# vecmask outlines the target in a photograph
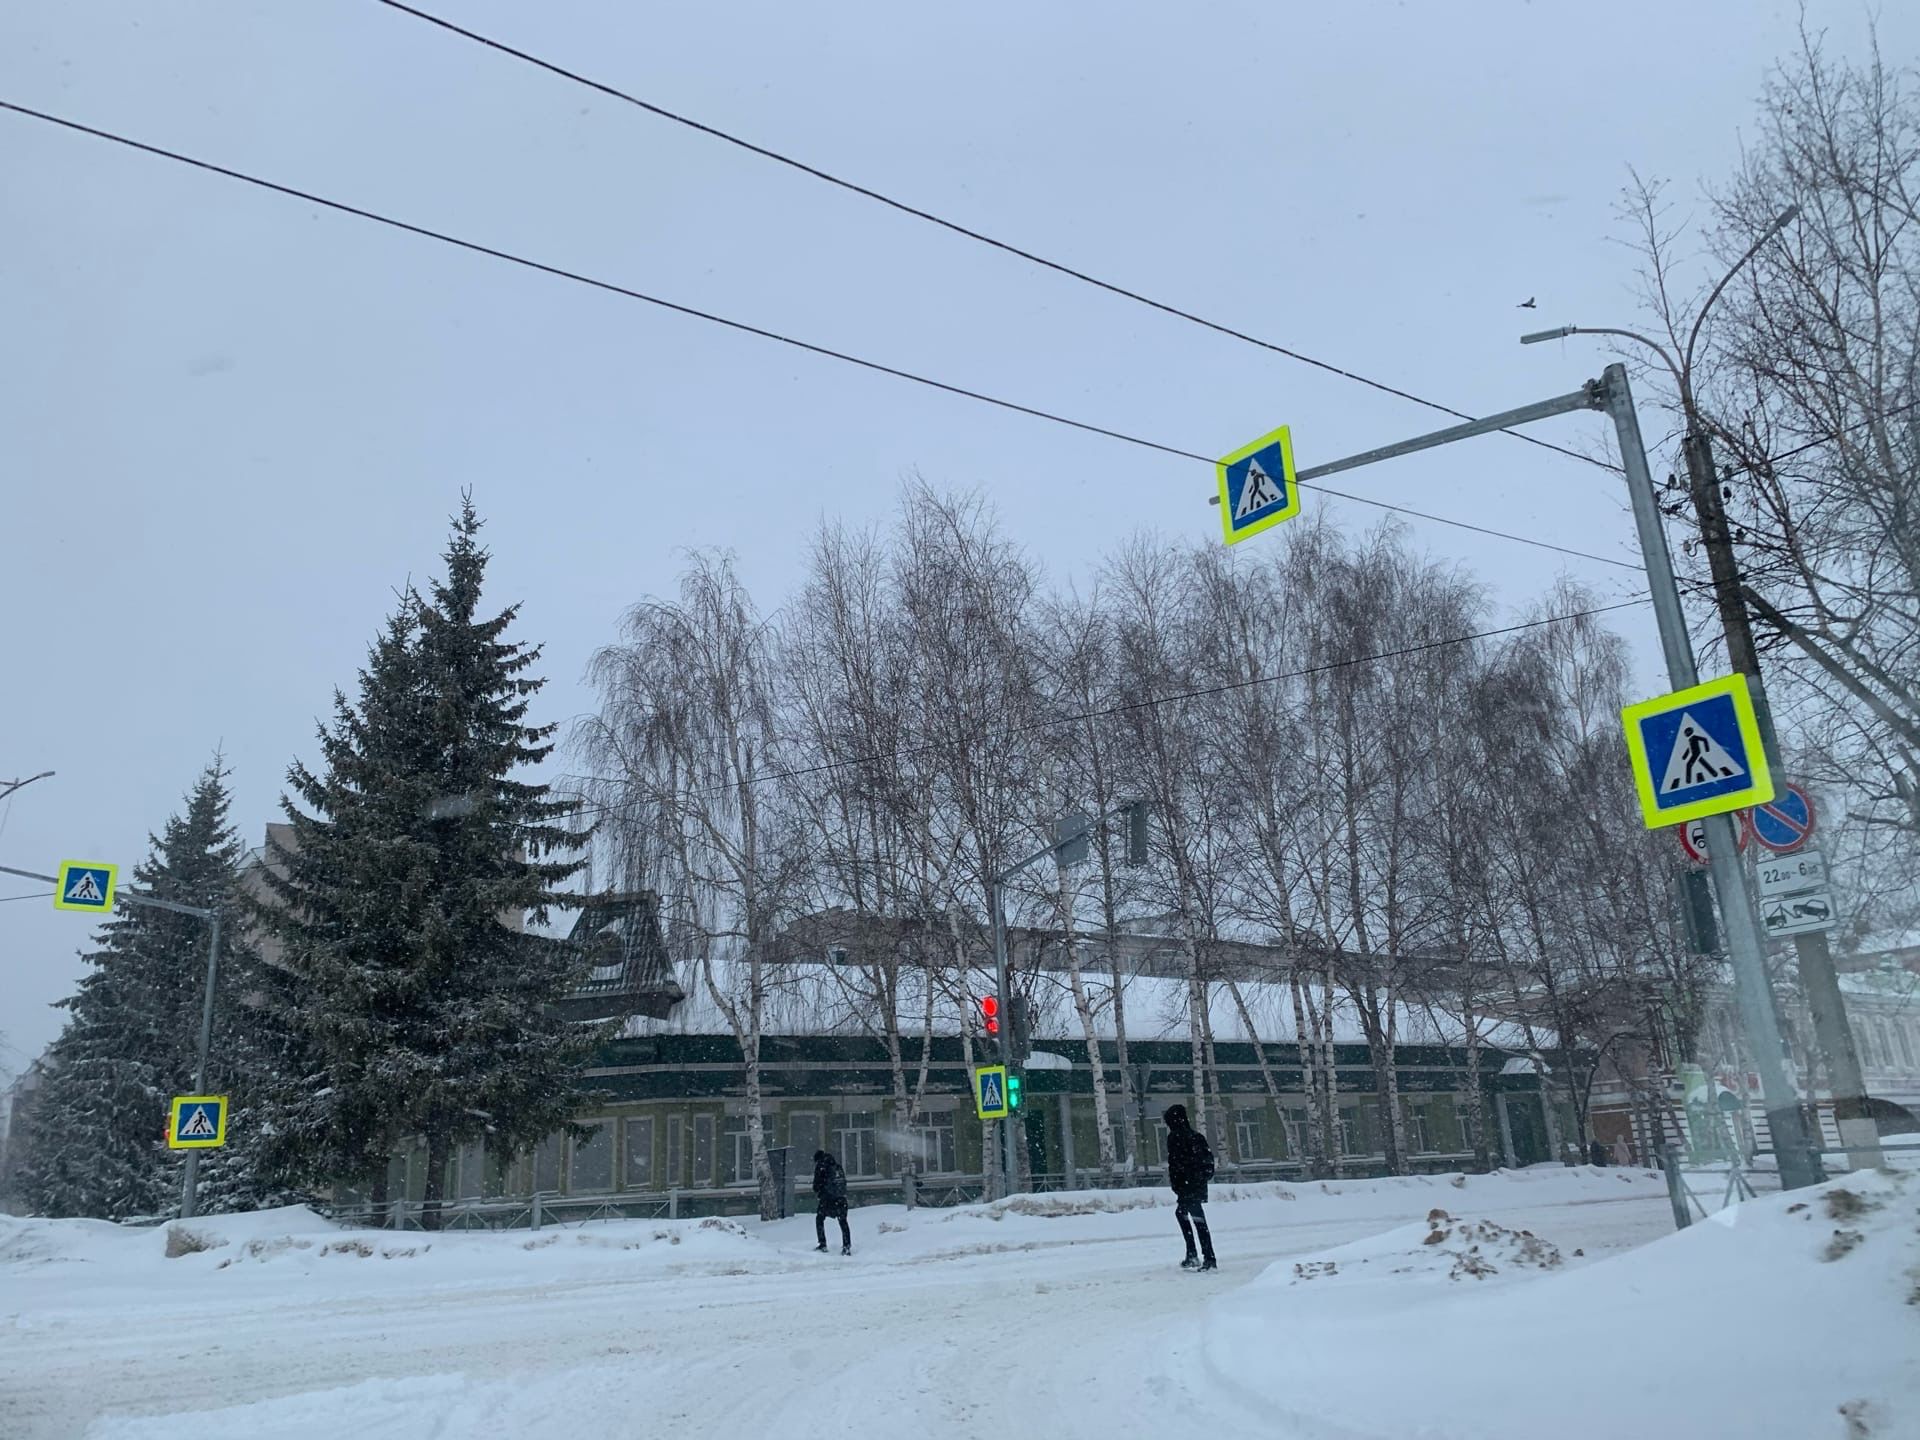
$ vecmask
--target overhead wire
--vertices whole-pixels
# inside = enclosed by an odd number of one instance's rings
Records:
[[[1215,466],[1214,457],[1000,397],[795,337],[418,224],[0,98],[0,109],[330,210],[732,330],[987,405],[1167,455]],[[1618,568],[1642,570],[1637,563],[1314,484],[1306,484],[1303,489],[1372,508]]]
[[[1401,388],[1225,324],[1013,244],[702,121],[696,119],[399,0],[377,0],[386,7],[681,126],[945,230],[1108,293],[1200,327],[1463,421],[1480,418]],[[1620,467],[1514,429],[1499,432],[1541,448],[1616,473]]]

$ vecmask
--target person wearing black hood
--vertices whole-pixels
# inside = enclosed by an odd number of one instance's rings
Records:
[[[817,1200],[816,1211],[816,1251],[827,1252],[826,1221],[830,1216],[838,1220],[842,1243],[841,1255],[851,1255],[851,1239],[848,1221],[848,1193],[845,1172],[838,1159],[825,1150],[817,1150],[814,1156],[814,1173],[812,1187]]]
[[[1191,1126],[1185,1106],[1176,1104],[1165,1110],[1163,1118],[1168,1130],[1166,1148],[1169,1183],[1176,1196],[1176,1216],[1185,1241],[1186,1252],[1182,1269],[1211,1271],[1218,1268],[1203,1208],[1208,1196],[1208,1183],[1215,1171],[1214,1161],[1206,1137]],[[1197,1234],[1199,1253],[1194,1249]]]

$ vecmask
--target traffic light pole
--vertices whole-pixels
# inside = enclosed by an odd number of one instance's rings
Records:
[[[1297,472],[1301,482],[1581,409],[1604,411],[1614,423],[1669,678],[1675,691],[1697,684],[1695,660],[1624,365],[1616,364],[1578,391]],[[1720,903],[1739,1012],[1758,1074],[1783,1188],[1796,1188],[1821,1179],[1796,1091],[1788,1075],[1777,1016],[1765,968],[1764,940],[1738,859],[1733,821],[1725,814],[1709,817],[1705,822],[1714,886]]]
[[[207,964],[194,1079],[194,1094],[205,1093],[215,1007],[222,922],[221,912],[214,908],[191,906],[121,889],[114,895],[115,901],[196,917],[208,922],[210,928]],[[198,1149],[187,1149],[183,1169],[181,1218],[192,1218],[197,1212]],[[57,876],[0,866],[0,872],[55,884],[59,883]]]
[[[999,1018],[998,1057],[1000,1065],[1011,1068],[1012,1063],[1012,1010],[1009,983],[1006,928],[1004,913],[1004,892],[1007,879],[1029,864],[1053,851],[1052,846],[993,878],[991,890],[992,918]],[[1006,1195],[1016,1191],[1018,1173],[1014,1118],[1011,1112],[1000,1121],[1003,1153],[1003,1188]]]
[[[998,1062],[1011,1071],[1016,1061],[1013,1051],[1014,1009],[1010,992],[1005,913],[1005,888],[1011,879],[1041,859],[1061,855],[1072,845],[1083,842],[1095,826],[1101,826],[1120,816],[1129,817],[1128,863],[1143,863],[1145,854],[1135,855],[1136,850],[1144,851],[1144,803],[1132,800],[1088,822],[1086,829],[1074,835],[1060,835],[1055,841],[994,875],[989,887],[996,974],[996,988],[999,1022]],[[1011,1113],[1001,1122],[1005,1173],[1004,1180],[1007,1194],[1014,1193],[1018,1180],[1018,1128]]]

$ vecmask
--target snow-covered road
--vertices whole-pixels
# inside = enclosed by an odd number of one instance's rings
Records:
[[[1232,1377],[1209,1375],[1201,1343],[1204,1302],[1242,1285],[1272,1262],[1370,1236],[1471,1198],[1473,1212],[1538,1231],[1591,1261],[1670,1231],[1665,1195],[1648,1176],[1476,1180],[1463,1192],[1442,1179],[1269,1189],[1212,1206],[1224,1271],[1208,1277],[1178,1272],[1179,1240],[1167,1208],[1061,1216],[869,1209],[856,1212],[858,1255],[814,1255],[806,1221],[700,1233],[643,1248],[556,1234],[530,1253],[524,1236],[434,1236],[434,1255],[379,1254],[421,1246],[423,1236],[385,1237],[372,1256],[316,1255],[316,1243],[285,1249],[264,1220],[212,1223],[227,1245],[173,1261],[152,1258],[161,1237],[100,1227],[70,1253],[41,1254],[23,1237],[0,1273],[0,1306],[0,1433],[12,1440],[224,1440],[228,1437],[546,1436],[911,1437],[983,1433],[1073,1436],[1303,1435],[1237,1399]],[[134,1263],[114,1263],[132,1245],[145,1245]]]

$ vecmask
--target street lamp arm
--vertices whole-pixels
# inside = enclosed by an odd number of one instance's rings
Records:
[[[8,781],[0,781],[0,798],[5,798],[28,785],[42,779],[54,777],[55,772],[49,770],[23,779]]]
[[[1699,311],[1689,334],[1683,357],[1685,374],[1690,376],[1695,346],[1704,323],[1725,288],[1756,254],[1798,215],[1800,209],[1796,203],[1783,211],[1747,249],[1716,285]]]
[[[1610,324],[1566,324],[1557,330],[1543,330],[1539,333],[1521,337],[1521,345],[1529,346],[1538,340],[1563,340],[1572,334],[1615,334],[1624,340],[1631,340],[1657,354],[1682,392],[1686,392],[1686,379],[1663,344],[1635,330],[1622,330]]]

